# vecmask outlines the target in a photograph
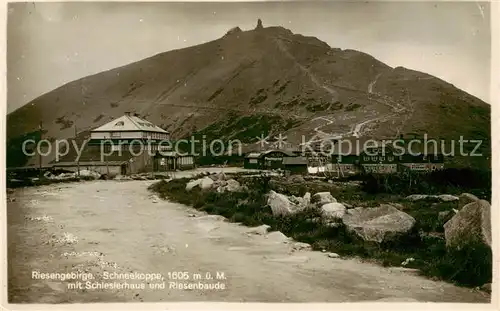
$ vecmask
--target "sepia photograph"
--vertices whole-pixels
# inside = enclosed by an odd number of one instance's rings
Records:
[[[317,303],[378,302],[491,304],[495,291],[493,254],[496,241],[492,209],[492,128],[490,85],[492,61],[492,2],[392,1],[128,2],[60,2],[6,2],[6,60],[5,214],[1,226],[6,228],[6,305],[49,304],[215,302],[250,303]]]

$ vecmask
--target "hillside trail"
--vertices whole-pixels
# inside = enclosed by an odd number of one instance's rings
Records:
[[[153,181],[91,181],[86,182],[17,189],[13,195],[17,200],[8,203],[8,211],[9,299],[11,303],[144,302],[203,301],[244,302],[352,302],[356,301],[489,302],[490,297],[481,292],[427,279],[400,268],[387,268],[353,259],[330,258],[326,253],[301,250],[296,243],[277,233],[251,234],[252,228],[225,221],[222,216],[208,215],[183,205],[158,199],[146,189]],[[103,278],[105,273],[148,273],[161,274],[162,280],[146,282],[145,289],[84,289],[71,289],[67,286],[75,282],[32,278],[33,270],[41,273],[64,272],[90,273],[96,278],[89,283],[114,282]],[[179,283],[218,284],[219,289],[177,289]],[[138,283],[132,280],[113,280],[117,282]],[[189,280],[178,280],[185,273],[189,276]],[[159,288],[164,282],[166,287]]]
[[[405,106],[395,102],[392,99],[386,98],[373,91],[374,86],[382,74],[380,72],[368,86],[366,93],[369,99],[388,106],[393,110],[381,116],[377,116],[369,119],[361,121],[353,125],[350,130],[343,133],[328,134],[320,129],[334,123],[335,122],[325,116],[318,117],[312,120],[315,120],[321,118],[328,122],[324,125],[315,127],[314,130],[321,138],[310,141],[307,143],[313,143],[320,142],[326,139],[340,139],[352,136],[358,138],[362,136],[362,129],[373,122],[380,121],[385,121],[394,118],[400,117],[407,109]],[[331,87],[323,84],[319,80],[309,69],[304,66],[290,53],[285,44],[278,38],[275,41],[278,48],[285,56],[292,60],[299,69],[310,78],[314,85],[325,90],[332,96],[333,100],[338,100],[339,94]],[[361,92],[361,90],[346,88],[352,91]],[[398,136],[403,124],[398,129],[396,137]],[[410,116],[406,115],[405,123]]]

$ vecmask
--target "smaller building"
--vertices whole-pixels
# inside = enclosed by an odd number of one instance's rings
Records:
[[[308,162],[307,158],[299,156],[295,156],[297,157],[284,157],[282,162],[284,170],[288,171],[292,174],[304,174],[308,173]]]
[[[154,157],[153,166],[155,171],[161,172],[162,171],[167,171],[184,170],[193,169],[195,166],[194,158],[193,155],[185,154],[181,154],[174,151],[166,151],[162,152],[158,152]]]
[[[246,155],[244,161],[244,168],[251,169],[262,169],[266,170],[279,169],[284,169],[284,165],[283,162],[284,158],[290,157],[293,158],[298,156],[294,153],[286,150],[270,150],[263,152],[251,152]]]
[[[247,169],[260,169],[262,165],[261,156],[262,154],[259,152],[252,152],[248,154],[247,154],[244,159],[244,168]]]

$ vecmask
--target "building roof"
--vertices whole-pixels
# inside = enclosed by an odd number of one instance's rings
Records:
[[[291,157],[295,156],[296,155],[292,152],[287,150],[272,149],[274,150],[268,150],[264,152],[261,153],[261,156],[264,156],[270,153],[275,152],[279,152]]]
[[[252,152],[250,153],[249,153],[244,157],[249,158],[259,158],[262,154],[258,152]]]
[[[83,166],[112,166],[121,165],[125,163],[128,163],[130,161],[109,161],[105,162],[97,161],[82,161],[78,162],[57,162],[51,165],[55,168],[59,167],[78,166],[82,167]]]
[[[284,157],[283,160],[283,165],[307,165],[308,163],[307,158],[303,157]]]
[[[100,132],[123,131],[143,131],[147,132],[168,133],[168,132],[148,121],[140,118],[136,116],[126,114],[109,122],[91,131],[94,132]]]

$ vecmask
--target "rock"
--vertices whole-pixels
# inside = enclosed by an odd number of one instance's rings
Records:
[[[352,208],[354,207],[350,204],[346,203],[341,203],[348,209]]]
[[[444,224],[452,218],[454,214],[452,211],[443,211],[438,213],[438,220],[443,224]]]
[[[342,221],[346,227],[348,231],[354,233],[365,241],[370,241],[380,243],[386,241],[391,241],[396,239],[400,236],[406,234],[412,229],[416,222],[414,218],[390,205],[383,204],[379,207],[373,208],[362,208],[360,207],[348,210],[348,212],[342,217]]]
[[[220,173],[216,175],[218,180],[226,180],[226,176],[224,172],[220,172]]]
[[[462,193],[461,195],[460,193],[458,205],[459,209],[460,209],[466,205],[473,202],[479,201],[479,197],[478,199],[475,195],[468,193]]]
[[[268,195],[267,203],[270,207],[274,216],[285,216],[290,215],[294,213],[298,210],[298,207],[291,202],[286,195],[281,194],[271,190]]]
[[[237,26],[237,27],[232,28],[226,33],[226,37],[228,35],[230,35],[242,32],[242,30]]]
[[[288,182],[297,183],[304,183],[306,182],[304,178],[302,177],[304,176],[298,175],[292,175],[288,178]]]
[[[488,283],[483,285],[479,288],[482,290],[486,292],[491,293],[492,291],[492,283]]]
[[[443,195],[438,195],[437,198],[441,201],[445,202],[458,201],[459,199],[458,197],[451,195],[445,194],[441,194]]]
[[[79,175],[81,176],[92,177],[96,179],[99,179],[101,176],[102,175],[97,172],[88,170],[83,169],[85,170],[80,170]]]
[[[205,190],[206,189],[210,189],[214,183],[214,181],[209,177],[206,177],[202,178],[199,185],[201,189]]]
[[[412,201],[416,201],[426,199],[430,196],[427,195],[415,194],[411,195],[410,195],[406,197],[406,200]]]
[[[311,194],[310,192],[306,192],[303,197],[303,199],[308,205],[311,201]]]
[[[486,200],[480,200],[466,205],[445,224],[444,227],[446,243],[447,247],[459,249],[467,245],[473,245],[482,244],[491,248],[492,235],[491,228],[491,206]]]
[[[399,203],[389,203],[389,205],[391,205],[400,210],[403,210],[405,208],[404,205],[403,205]]]
[[[297,242],[293,244],[293,249],[296,250],[308,250],[312,249],[311,245],[307,243],[299,242]]]
[[[214,174],[207,176],[214,181],[218,181],[219,180],[217,175]]]
[[[275,231],[271,232],[266,235],[266,239],[271,241],[271,243],[284,243],[286,244],[290,242],[290,240],[286,235],[279,231]]]
[[[239,191],[241,190],[241,186],[239,182],[233,179],[230,179],[226,181],[226,186],[224,187],[226,191],[230,192],[234,192]]]
[[[191,191],[194,187],[199,186],[202,180],[203,179],[195,179],[197,180],[192,180],[187,183],[186,186],[186,191]]]
[[[256,227],[252,228],[246,232],[249,234],[261,235],[265,235],[267,234],[270,227],[269,225],[263,225]]]
[[[324,226],[332,228],[336,228],[340,227],[342,223],[338,221],[329,221],[331,222],[326,222],[324,225]]]
[[[408,258],[400,264],[403,266],[406,266],[407,265],[415,260],[414,258]]]
[[[341,256],[339,254],[335,253],[328,253],[328,257],[331,258],[338,258]]]
[[[322,216],[326,219],[331,220],[337,220],[342,219],[346,211],[346,207],[343,204],[339,203],[329,203],[322,206],[321,209]]]
[[[438,195],[426,195],[418,194],[414,194],[406,197],[407,200],[412,201],[417,201],[421,200],[428,199],[438,200],[444,202],[458,201],[459,199],[458,197],[451,195],[446,194]]]
[[[311,198],[311,203],[315,204],[317,207],[321,207],[322,206],[325,204],[331,203],[335,203],[337,202],[335,198],[329,193],[331,192],[318,192],[320,193],[315,193]]]

